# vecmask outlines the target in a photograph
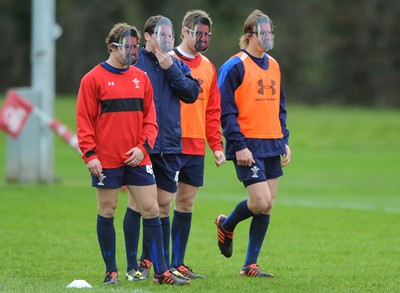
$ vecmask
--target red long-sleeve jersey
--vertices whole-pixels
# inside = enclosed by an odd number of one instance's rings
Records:
[[[205,155],[205,145],[207,140],[209,146],[212,151],[223,150],[220,116],[221,111],[220,106],[220,95],[217,83],[216,71],[214,66],[206,57],[201,54],[197,54],[194,58],[189,58],[181,54],[178,49],[174,49],[174,56],[182,60],[191,70],[191,75],[199,81],[200,87],[200,91],[199,96],[196,102],[192,104],[187,104],[181,103],[181,116],[182,138],[182,153],[192,155]]]
[[[96,158],[100,160],[103,168],[117,168],[123,166],[125,161],[129,156],[124,153],[135,147],[139,147],[145,155],[139,166],[151,164],[148,152],[154,145],[158,130],[156,119],[156,114],[153,97],[153,90],[149,79],[143,71],[133,66],[124,71],[114,71],[104,62],[95,67],[82,78],[77,101],[77,131],[79,147],[83,153],[82,157],[85,163]]]

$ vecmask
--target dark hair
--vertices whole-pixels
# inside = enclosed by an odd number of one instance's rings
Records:
[[[155,15],[157,16],[151,16],[146,22],[144,26],[144,33],[149,33],[150,35],[154,33],[154,30],[158,22],[164,16],[160,15]]]
[[[105,40],[105,42],[107,46],[108,51],[110,52],[110,45],[115,42],[118,43],[121,37],[130,36],[135,37],[137,38],[137,42],[140,43],[141,36],[140,31],[138,31],[136,27],[128,24],[126,23],[118,23],[113,26]]]
[[[212,21],[210,17],[205,11],[198,9],[194,10],[192,10],[187,12],[183,19],[182,23],[182,27],[186,27],[190,29],[191,29],[198,24],[203,24],[209,26],[211,32]]]

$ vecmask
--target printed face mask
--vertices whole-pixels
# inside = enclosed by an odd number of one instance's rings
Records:
[[[257,30],[256,34],[258,38],[258,41],[261,47],[266,51],[272,50],[274,46],[274,33],[272,27],[272,23],[270,19],[266,16],[263,16],[258,19],[257,24]]]
[[[210,26],[208,19],[204,18],[200,18],[198,19],[197,19],[193,28],[194,29],[191,29],[187,28],[190,33],[191,33],[193,46],[196,51],[201,53],[206,51],[208,49],[211,37]]]
[[[136,63],[137,53],[138,48],[139,46],[137,43],[138,37],[137,32],[133,29],[127,29],[122,33],[118,43],[114,42],[112,44],[118,47],[120,52],[122,56],[123,61],[125,65],[131,65],[135,63]]]
[[[171,51],[174,47],[174,44],[175,38],[173,26],[171,22],[168,18],[164,17],[157,22],[157,23],[155,27],[154,32],[156,39],[157,42],[159,46],[162,51],[167,52]]]

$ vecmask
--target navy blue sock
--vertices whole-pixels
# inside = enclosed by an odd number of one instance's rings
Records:
[[[163,238],[161,225],[161,221],[159,217],[148,219],[143,219],[143,241],[144,245],[146,245],[148,250],[150,254],[150,259],[153,263],[154,268],[154,272],[158,275],[164,273],[167,269],[165,262],[164,252],[163,247]]]
[[[226,219],[223,223],[223,225],[222,225],[225,230],[230,232],[234,231],[235,228],[238,223],[254,215],[249,209],[247,205],[247,200],[244,200],[238,204],[232,212]]]
[[[143,238],[142,245],[142,253],[140,259],[141,260],[145,259],[147,260],[151,260],[151,258],[150,251],[149,251],[147,246]]]
[[[245,262],[245,266],[252,264],[256,264],[269,224],[270,220],[270,215],[260,214],[253,216],[249,231],[249,241],[246,258]]]
[[[143,259],[150,260],[151,260],[151,257],[150,252],[147,245],[146,244],[144,240],[145,240],[143,237],[142,246],[142,253],[140,259],[141,260],[145,260]],[[143,220],[143,226],[144,224],[144,218]]]
[[[175,210],[174,213],[174,217],[172,223],[171,231],[172,241],[172,267],[177,268],[184,263],[184,258],[190,232],[192,216],[192,212],[186,213],[182,213]]]
[[[169,259],[170,253],[169,255],[170,235],[170,220],[169,216],[167,217],[161,218],[162,228],[163,241],[164,245],[163,248],[165,256],[165,261],[168,268],[170,267],[170,263]],[[142,260],[145,259],[150,260],[151,258],[150,252],[145,244],[143,242],[142,254],[140,259]]]
[[[164,250],[165,258],[165,262],[168,268],[170,268],[171,267],[170,262],[170,251],[169,253],[170,243],[171,232],[170,223],[170,218],[168,215],[167,217],[161,218],[162,230],[163,238]]]
[[[139,240],[140,230],[140,224],[141,214],[133,210],[128,207],[125,214],[123,224],[123,228],[125,240],[126,255],[127,263],[127,271],[133,270],[138,270],[137,257],[137,253]]]
[[[118,272],[116,262],[116,236],[113,222],[115,217],[110,218],[106,218],[99,215],[97,217],[97,232],[98,240],[100,248],[106,268],[106,272]]]

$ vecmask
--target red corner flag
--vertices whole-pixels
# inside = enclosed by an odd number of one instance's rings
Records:
[[[29,116],[32,111],[32,107],[31,103],[27,100],[21,97],[17,92],[13,90],[9,90],[7,93],[5,102],[0,110],[0,129],[4,130],[7,133],[17,139],[25,123]]]

